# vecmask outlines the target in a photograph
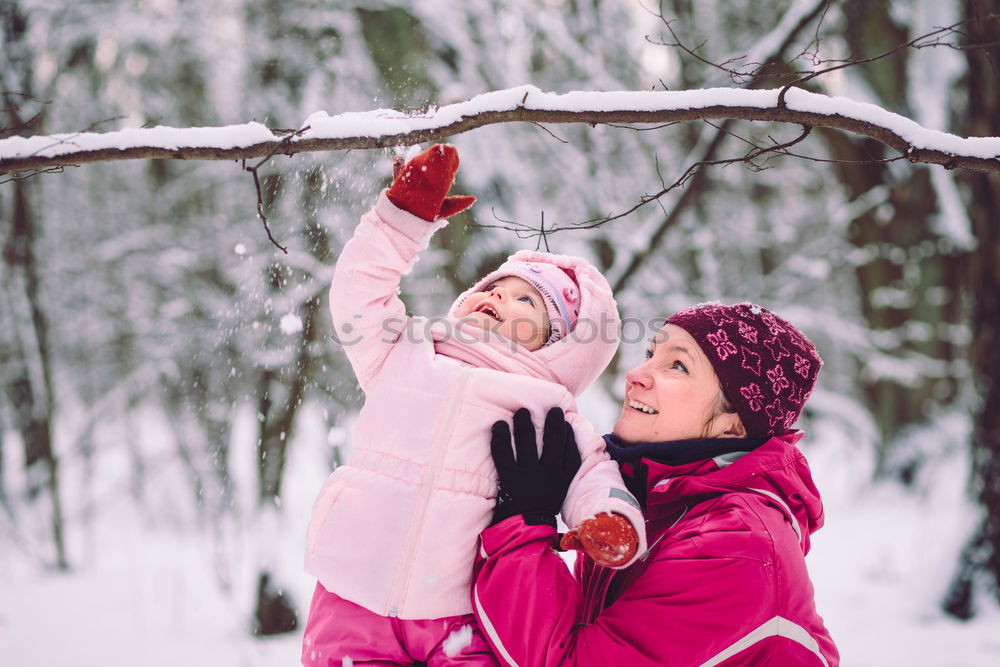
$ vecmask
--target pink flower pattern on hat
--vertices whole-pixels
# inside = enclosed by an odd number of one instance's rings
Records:
[[[772,428],[786,421],[786,413],[782,408],[780,399],[776,398],[766,406],[765,410],[769,419],[769,423]]]
[[[741,346],[741,351],[743,359],[742,364],[742,368],[752,371],[755,375],[760,376],[761,372],[761,356],[757,353],[745,346]]]
[[[776,336],[764,341],[764,345],[770,350],[771,354],[775,361],[779,361],[784,357],[789,356],[790,354],[781,340]]]
[[[810,366],[810,362],[799,354],[795,354],[794,357],[794,371],[803,377],[808,377]]]
[[[731,305],[705,304],[683,310],[667,318],[666,323],[678,326],[690,333],[705,353],[718,377],[723,390],[732,403],[746,428],[748,436],[753,438],[781,434],[792,428],[815,385],[823,361],[810,340],[794,326],[765,308],[748,303]],[[763,371],[767,381],[761,383]]]
[[[708,315],[715,324],[720,327],[724,325],[729,324],[735,321],[734,317],[727,311],[723,309],[714,309],[707,313]]]
[[[740,388],[740,393],[748,403],[751,410],[758,413],[763,407],[763,395],[757,383],[751,383]]]
[[[762,321],[771,333],[776,335],[781,333],[781,328],[773,314],[767,311],[762,310],[760,317]]]
[[[730,341],[728,335],[721,327],[716,333],[707,335],[708,340],[715,346],[716,352],[721,360],[725,360],[737,353],[737,349],[734,344]]]
[[[775,394],[781,394],[782,391],[791,385],[785,376],[781,366],[776,366],[767,371],[767,376],[771,384],[773,390]]]
[[[741,321],[738,324],[738,332],[746,341],[753,344],[757,344],[758,338],[757,330],[745,322]]]

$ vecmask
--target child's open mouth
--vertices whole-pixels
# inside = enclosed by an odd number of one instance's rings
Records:
[[[498,322],[501,322],[502,320],[498,313],[488,304],[483,304],[476,309],[476,312],[482,313],[492,318]]]

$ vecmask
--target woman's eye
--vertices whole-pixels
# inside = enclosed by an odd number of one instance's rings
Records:
[[[651,349],[647,349],[645,353],[646,360],[647,359],[652,359],[654,355],[653,350]]]
[[[682,361],[676,360],[671,366],[672,369],[675,369],[687,374],[688,370]]]

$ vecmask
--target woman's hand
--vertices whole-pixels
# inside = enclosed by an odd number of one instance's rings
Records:
[[[555,517],[559,512],[571,483],[581,465],[581,459],[572,428],[565,420],[563,412],[560,408],[553,408],[547,414],[543,431],[542,453],[539,458],[534,428],[529,411],[522,408],[513,415],[514,443],[512,448],[510,429],[505,421],[497,421],[492,428],[491,451],[499,479],[498,496],[492,523],[496,524],[505,519],[520,514],[525,515],[525,523],[534,524],[547,523],[555,527]]]
[[[394,163],[394,180],[387,194],[394,205],[427,221],[450,217],[470,207],[477,199],[473,196],[446,196],[454,181],[459,165],[457,149],[453,146],[446,144],[436,144],[405,164]]]

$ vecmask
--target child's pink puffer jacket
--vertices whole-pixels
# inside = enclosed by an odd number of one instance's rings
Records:
[[[328,477],[316,501],[308,529],[306,567],[327,589],[378,614],[409,619],[430,619],[472,612],[470,586],[478,536],[491,520],[498,481],[490,454],[490,433],[493,422],[511,419],[515,410],[526,406],[540,429],[549,407],[561,406],[573,427],[584,462],[562,507],[563,518],[570,527],[601,511],[615,511],[630,520],[640,538],[637,555],[646,550],[643,518],[634,499],[626,490],[615,463],[604,452],[602,438],[576,412],[574,398],[601,374],[617,348],[620,320],[606,279],[582,258],[520,251],[514,258],[555,263],[573,269],[581,289],[581,313],[574,333],[533,353],[468,324],[456,329],[457,319],[408,318],[397,294],[401,276],[409,271],[416,256],[445,221],[428,222],[394,206],[383,192],[374,208],[365,215],[338,259],[330,295],[334,327],[367,398],[354,428],[351,459]]]

